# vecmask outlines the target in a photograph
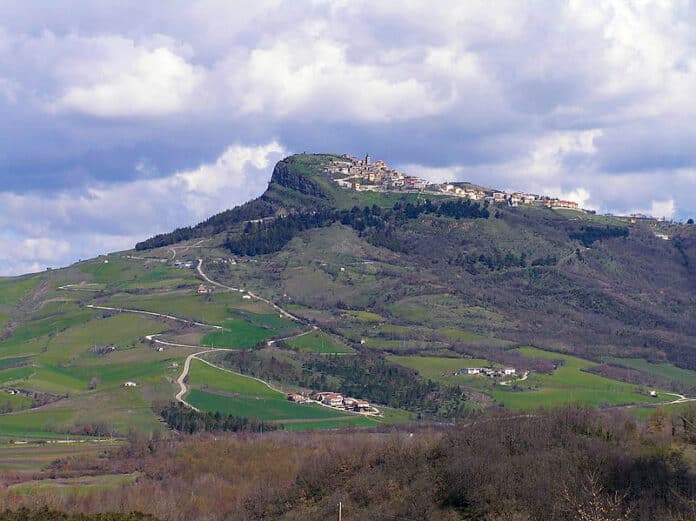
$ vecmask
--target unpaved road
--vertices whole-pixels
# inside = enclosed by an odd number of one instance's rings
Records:
[[[171,315],[127,308],[118,308],[88,304],[86,307],[96,309],[106,310],[120,312],[127,312],[159,317],[192,325],[213,328],[221,331],[224,327],[216,325],[199,322],[182,318]]]
[[[255,294],[250,291],[245,292],[251,297],[272,306],[274,309],[287,318],[300,323],[306,323],[301,319],[291,314],[273,302]],[[224,285],[211,279],[202,270],[203,260],[199,258],[198,260],[197,271],[202,278],[209,283],[216,286],[233,291],[240,291],[240,289]]]
[[[210,352],[214,351],[218,351],[221,349],[207,349],[190,355],[185,359],[184,366],[181,374],[176,381],[180,388],[179,392],[176,394],[175,399],[179,402],[189,407],[198,412],[200,412],[197,408],[193,406],[184,400],[183,397],[186,393],[188,389],[184,381],[188,374],[190,366],[191,360],[199,355]]]

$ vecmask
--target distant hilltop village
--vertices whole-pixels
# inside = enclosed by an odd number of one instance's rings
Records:
[[[437,195],[452,195],[476,201],[502,204],[506,203],[510,206],[529,205],[545,206],[551,208],[581,209],[576,202],[521,192],[515,192],[511,193],[480,188],[468,183],[454,183],[432,184],[425,180],[414,176],[406,175],[388,167],[384,161],[372,161],[369,155],[361,159],[345,154],[341,158],[332,160],[324,172],[343,188],[361,191],[415,191]]]

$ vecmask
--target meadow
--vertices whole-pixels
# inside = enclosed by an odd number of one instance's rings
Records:
[[[525,381],[519,381],[520,374],[513,378],[505,378],[512,383],[506,387],[481,375],[453,375],[452,373],[466,367],[478,367],[491,365],[487,360],[479,359],[408,356],[389,356],[388,361],[417,370],[424,378],[443,383],[474,388],[484,392],[492,397],[500,404],[510,409],[523,410],[545,407],[553,407],[571,403],[594,407],[639,404],[654,404],[656,399],[649,396],[647,390],[638,386],[599,376],[585,371],[596,363],[572,356],[549,352],[534,348],[519,348],[516,352],[531,358],[543,358],[564,361],[551,375],[531,373]]]
[[[550,375],[540,374],[531,374],[527,380],[507,388],[498,386],[491,393],[496,401],[512,409],[530,409],[540,407],[551,407],[569,403],[595,407],[648,403],[654,403],[656,398],[651,398],[644,389],[636,385],[620,382],[589,373],[583,370],[597,364],[577,357],[555,353],[529,347],[516,350],[521,354],[530,357],[563,360],[563,364]]]
[[[696,371],[681,368],[669,363],[653,363],[643,359],[633,358],[623,358],[607,357],[605,361],[614,364],[629,368],[638,370],[673,383],[681,384],[688,387],[696,387]]]
[[[299,351],[323,354],[349,354],[355,352],[351,348],[337,338],[320,331],[314,331],[309,333],[286,341],[286,343],[291,349],[295,349]]]
[[[483,359],[469,358],[422,357],[420,356],[390,356],[386,358],[389,362],[398,364],[402,366],[417,370],[423,378],[447,384],[465,384],[471,380],[466,376],[451,374],[464,368],[473,367],[484,367],[489,366],[489,362]]]
[[[191,364],[188,379],[191,389],[185,396],[186,401],[200,410],[258,418],[264,421],[276,421],[294,425],[292,429],[326,428],[347,425],[373,425],[380,422],[373,419],[367,420],[360,416],[314,404],[298,404],[287,400],[284,394],[272,389],[260,381],[209,365],[199,360],[194,359]]]

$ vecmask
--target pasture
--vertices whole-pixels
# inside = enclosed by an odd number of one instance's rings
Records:
[[[281,395],[275,398],[254,396],[230,396],[192,389],[186,396],[186,400],[194,406],[204,411],[218,411],[222,413],[248,417],[254,417],[265,421],[286,420],[303,420],[341,418],[351,414],[338,411],[315,404],[298,404],[288,401]]]
[[[228,320],[224,322],[225,330],[220,330],[214,331],[205,335],[202,340],[202,345],[206,346],[233,349],[246,349],[254,347],[264,340],[272,336],[274,332],[254,325],[241,320]]]
[[[454,385],[470,383],[471,379],[465,376],[452,374],[464,368],[473,367],[484,367],[489,365],[489,362],[483,359],[469,358],[424,357],[416,356],[390,356],[386,359],[392,363],[416,370],[423,378],[447,384],[454,384]]]
[[[521,348],[517,351],[524,356],[562,360],[563,364],[550,375],[533,374],[526,380],[510,387],[496,386],[490,394],[500,403],[512,409],[531,409],[539,407],[550,407],[571,403],[594,407],[649,403],[653,403],[655,399],[648,396],[647,391],[636,385],[621,382],[582,371],[596,364],[573,356],[549,352],[533,348]]]
[[[26,471],[34,472],[42,469],[57,459],[64,458],[86,456],[95,456],[105,450],[117,446],[121,442],[112,442],[103,440],[99,443],[95,440],[72,443],[50,444],[0,444],[0,470],[21,472]]]
[[[278,392],[273,390],[265,384],[257,380],[212,366],[200,360],[192,359],[189,370],[188,381],[192,386],[199,386],[203,388],[212,388],[229,393],[233,393],[243,395],[250,395],[276,399],[279,397],[285,400],[285,396]]]
[[[286,343],[291,349],[295,349],[299,351],[323,354],[347,354],[355,352],[351,348],[337,338],[320,331],[314,331],[309,333],[286,341]]]
[[[644,359],[607,357],[605,360],[610,363],[637,370],[655,376],[664,380],[689,387],[696,387],[696,371],[680,368],[668,363],[652,363]]]
[[[328,428],[335,428],[347,425],[374,425],[380,421],[372,419],[366,421],[363,417],[347,412],[339,411],[316,404],[298,404],[287,400],[284,394],[272,389],[260,381],[209,365],[199,360],[194,359],[191,364],[188,380],[191,389],[185,396],[186,401],[195,407],[204,411],[218,412],[240,416],[253,417],[266,421],[277,421],[294,425],[291,429]]]

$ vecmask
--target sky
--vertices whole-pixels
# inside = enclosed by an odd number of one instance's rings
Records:
[[[193,223],[262,194],[277,160],[297,152],[369,153],[404,172],[437,181],[464,180],[498,188],[524,190],[571,199],[602,213],[642,213],[679,220],[696,217],[696,37],[696,2],[675,0],[439,1],[185,0],[13,1],[0,0],[0,275],[12,275],[61,266],[102,253],[126,249],[148,236]]]

